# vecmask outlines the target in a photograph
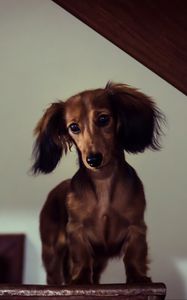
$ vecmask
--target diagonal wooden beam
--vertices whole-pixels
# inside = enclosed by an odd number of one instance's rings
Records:
[[[180,1],[162,0],[151,1],[149,0],[71,0],[52,0],[95,30],[130,55],[178,89],[187,95],[187,1],[183,0]]]

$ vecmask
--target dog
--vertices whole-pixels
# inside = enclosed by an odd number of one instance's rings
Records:
[[[146,238],[147,228],[144,219],[144,214],[146,203],[143,185],[136,172],[126,161],[124,152],[135,153],[143,152],[147,148],[154,150],[160,150],[160,137],[162,133],[162,123],[164,116],[152,99],[136,89],[124,84],[120,84],[109,82],[105,88],[84,91],[70,98],[66,102],[61,101],[51,104],[35,128],[36,139],[34,149],[34,162],[32,168],[34,174],[52,172],[59,162],[62,156],[74,145],[77,151],[79,162],[79,169],[73,177],[62,182],[50,192],[40,214],[40,231],[42,246],[42,259],[46,271],[48,284],[98,284],[102,273],[106,266],[109,259],[118,256],[123,256],[127,283],[144,283],[151,282],[151,278],[147,275],[148,269],[148,248]]]

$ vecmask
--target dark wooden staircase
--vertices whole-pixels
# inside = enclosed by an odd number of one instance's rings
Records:
[[[183,0],[180,1],[162,0],[151,1],[149,0],[71,0],[52,0],[103,36],[119,47],[154,72],[178,89],[187,95],[187,6],[187,1]]]

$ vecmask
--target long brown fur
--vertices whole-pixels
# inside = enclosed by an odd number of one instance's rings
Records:
[[[60,101],[51,105],[39,122],[35,130],[37,137],[34,152],[35,162],[33,166],[33,173],[48,173],[54,170],[62,155],[68,151],[73,144],[77,148],[79,160],[79,170],[72,178],[62,182],[50,192],[40,214],[40,230],[42,245],[42,257],[47,276],[47,284],[63,284],[99,283],[100,277],[110,258],[122,255],[125,267],[127,283],[148,282],[152,280],[147,276],[148,266],[147,256],[146,227],[144,220],[144,213],[146,205],[143,185],[135,171],[126,161],[124,155],[124,150],[131,153],[143,152],[147,148],[159,150],[159,136],[161,132],[160,124],[165,119],[152,100],[148,97],[135,89],[123,84],[108,83],[104,89],[89,90],[80,93],[70,98],[65,102]]]

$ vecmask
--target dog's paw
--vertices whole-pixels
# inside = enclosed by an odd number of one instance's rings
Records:
[[[147,284],[152,282],[151,278],[146,276],[136,275],[138,276],[132,276],[134,277],[127,278],[127,284]]]

